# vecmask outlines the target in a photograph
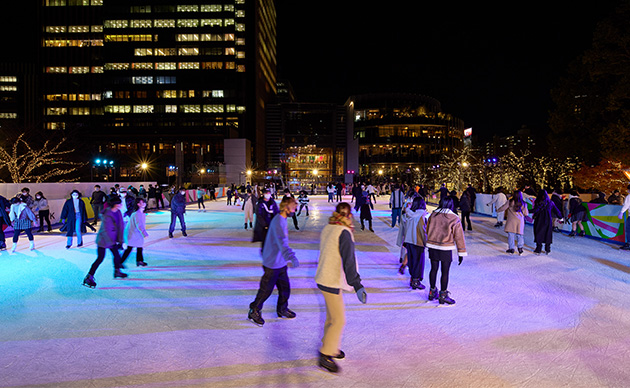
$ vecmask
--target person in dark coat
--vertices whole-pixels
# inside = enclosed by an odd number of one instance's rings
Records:
[[[586,209],[582,204],[582,200],[581,200],[577,191],[573,190],[570,194],[569,203],[569,215],[572,227],[572,231],[570,232],[569,237],[575,236],[578,228],[579,228],[578,236],[584,236],[585,234],[583,223],[587,221],[588,217]]]
[[[71,194],[71,198],[65,201],[60,217],[60,219],[65,220],[62,230],[65,228],[67,239],[66,249],[69,249],[72,245],[73,235],[76,234],[77,238],[77,247],[81,247],[83,243],[82,235],[88,232],[85,225],[88,221],[85,204],[83,200],[81,200],[81,193],[77,190],[73,190]]]
[[[471,207],[471,212],[474,211],[476,204],[476,190],[470,183],[465,191],[468,192],[471,204],[470,209]]]
[[[446,187],[446,184],[443,183],[439,189],[432,194],[438,194],[438,192],[440,196],[439,198],[440,200],[449,196],[449,191]]]
[[[6,249],[6,239],[4,231],[5,228],[11,225],[11,221],[9,215],[7,211],[11,206],[10,202],[4,197],[0,195],[0,250]]]
[[[372,217],[370,208],[373,207],[370,194],[368,191],[362,191],[361,197],[357,201],[357,205],[361,204],[360,205],[360,215],[361,229],[364,230],[365,228],[364,221],[367,220],[369,224],[369,230],[374,233],[372,222]]]
[[[554,203],[561,213],[563,213],[563,206],[562,191],[557,188],[552,191],[551,200]],[[557,233],[561,233],[559,219],[555,217],[553,217],[553,231]],[[564,218],[564,215],[563,217],[560,218]]]
[[[472,208],[471,200],[469,191],[467,190],[463,192],[461,197],[459,201],[459,207],[461,211],[461,220],[462,228],[465,228],[467,220],[468,225],[467,230],[472,231],[472,225],[470,219],[470,215]]]
[[[186,209],[186,191],[184,187],[180,187],[178,193],[174,195],[171,199],[170,205],[171,209],[171,222],[169,228],[169,238],[173,238],[173,233],[175,228],[176,220],[179,219],[180,224],[183,237],[187,237],[185,219],[184,221],[184,216]]]
[[[549,197],[546,191],[541,189],[536,198],[532,212],[534,220],[534,239],[536,246],[534,253],[538,255],[541,254],[543,243],[545,246],[546,255],[550,253],[553,236],[553,218],[562,219],[562,214]]]
[[[256,207],[256,222],[254,227],[253,242],[262,241],[261,250],[264,248],[265,239],[268,231],[269,226],[273,217],[280,212],[278,205],[272,197],[269,189],[265,188],[262,193],[262,197],[258,201]]]
[[[457,210],[460,206],[459,199],[457,196],[457,192],[454,190],[449,193],[448,197],[450,197],[453,202],[455,211],[453,212],[458,215]]]
[[[597,193],[598,197],[593,199],[588,203],[603,204],[607,204],[608,202],[605,197],[606,197],[606,194],[602,192],[598,192],[600,193]]]
[[[108,206],[102,216],[102,221],[101,226],[96,237],[97,251],[97,257],[83,281],[83,285],[90,288],[96,288],[96,283],[94,277],[96,271],[104,259],[107,248],[112,252],[114,260],[114,278],[126,278],[128,275],[122,272],[123,262],[119,252],[122,246],[124,239],[124,226],[123,217],[120,211],[121,199],[117,196],[112,196],[108,201]]]

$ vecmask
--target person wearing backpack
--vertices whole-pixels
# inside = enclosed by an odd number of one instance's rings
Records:
[[[11,252],[12,254],[16,251],[18,239],[21,232],[24,231],[28,238],[30,246],[30,250],[34,250],[34,238],[31,231],[32,225],[36,220],[35,216],[31,209],[27,204],[27,200],[25,196],[21,196],[16,197],[11,200],[11,206],[9,216],[13,226],[14,231]]]

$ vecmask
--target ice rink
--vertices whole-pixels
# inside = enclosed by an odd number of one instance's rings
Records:
[[[96,254],[95,233],[87,234],[83,248],[65,249],[66,239],[59,232],[35,235],[36,251],[29,251],[27,239],[22,236],[16,253],[0,252],[0,387],[98,388],[123,387],[284,387],[629,387],[630,379],[630,252],[620,251],[618,245],[597,240],[554,234],[551,256],[532,254],[533,235],[531,225],[525,228],[526,253],[522,256],[506,254],[506,233],[493,227],[494,219],[473,215],[473,232],[466,232],[469,255],[460,266],[452,266],[449,290],[457,303],[449,308],[427,300],[427,291],[410,291],[408,275],[398,275],[397,227],[392,229],[387,197],[377,197],[373,233],[355,228],[356,252],[369,301],[363,306],[353,294],[345,294],[347,323],[341,346],[347,356],[338,375],[326,372],[316,365],[325,316],[323,299],[313,280],[318,256],[319,235],[334,207],[323,196],[311,197],[310,217],[300,216],[298,232],[289,220],[290,243],[302,265],[289,269],[292,291],[288,306],[298,314],[295,320],[279,320],[275,315],[276,291],[261,311],[267,323],[260,328],[247,320],[248,305],[254,298],[262,272],[258,243],[251,243],[252,231],[243,229],[243,214],[239,206],[226,206],[225,201],[206,203],[207,213],[196,212],[196,205],[187,206],[188,237],[183,237],[177,228],[173,239],[168,238],[169,211],[152,212],[146,217],[149,235],[145,247],[146,268],[135,267],[135,253],[126,261],[128,280],[114,280],[110,252],[96,274],[97,289],[80,286]],[[428,262],[423,283],[428,285]]]

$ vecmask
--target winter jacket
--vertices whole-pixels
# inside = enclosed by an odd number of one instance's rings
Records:
[[[459,201],[459,206],[460,210],[464,213],[468,213],[472,211],[471,201],[468,193],[464,192],[466,193],[463,193]]]
[[[67,200],[64,204],[60,217],[61,220],[66,220],[61,230],[62,231],[66,231],[66,237],[71,237],[75,234],[76,216],[76,210],[72,198]],[[81,233],[87,233],[87,230],[85,224],[88,221],[85,203],[80,197],[78,201],[79,212],[81,217]]]
[[[393,191],[390,197],[390,201],[389,203],[391,208],[396,209],[402,208],[403,206],[404,197],[402,191],[398,189]]]
[[[354,248],[354,241],[352,232],[349,228],[342,225],[327,224],[323,229],[320,235],[320,241],[318,263],[315,278],[316,283],[321,290],[331,293],[338,294],[340,289],[348,291],[356,291],[362,288],[361,280],[358,271],[358,265],[356,259]]]
[[[297,260],[295,253],[289,246],[287,222],[287,218],[279,215],[271,219],[262,254],[262,263],[264,267],[271,269],[277,269],[285,267],[289,261],[293,262],[296,267]]]
[[[561,213],[552,201],[548,201],[536,207],[536,202],[532,211],[534,220],[533,231],[534,229],[534,242],[541,244],[551,244],[553,237],[553,218],[557,218],[559,219],[563,218]]]
[[[501,207],[497,209],[497,212],[503,212],[507,210],[507,215],[505,228],[505,232],[508,233],[524,234],[525,218],[528,214],[527,204],[523,203],[520,210],[516,212],[514,201],[510,200],[511,201],[507,202]]]
[[[144,238],[148,236],[146,229],[146,215],[143,211],[137,210],[130,216],[129,221],[125,227],[124,233],[124,237],[125,243],[129,246],[138,248],[143,247],[144,243]]]
[[[429,216],[427,211],[424,209],[418,209],[415,211],[408,210],[404,228],[405,230],[404,239],[404,243],[411,244],[422,247],[426,246],[426,224]]]
[[[30,208],[26,203],[17,203],[11,205],[9,215],[10,219],[13,224],[14,229],[19,230],[24,230],[32,228],[32,223],[36,221],[35,216]]]
[[[120,211],[114,211],[110,208],[105,210],[102,216],[102,222],[95,241],[98,247],[105,248],[113,248],[118,244],[122,244],[124,240],[124,228],[123,217]]]
[[[490,205],[494,204],[496,209],[498,209],[503,206],[507,202],[507,198],[505,194],[501,192],[498,193],[494,195],[493,195],[492,199],[489,203],[489,205]]]
[[[620,214],[622,214],[627,211],[630,210],[630,195],[627,195],[624,200],[624,202],[622,208],[620,212]]]
[[[178,193],[174,195],[171,199],[170,205],[171,207],[171,212],[177,214],[184,214],[186,209],[186,197],[178,192]]]
[[[256,208],[256,218],[253,236],[253,242],[262,241],[264,240],[270,223],[275,215],[279,213],[279,208],[276,202],[271,198],[266,202],[263,196],[258,202]]]
[[[431,213],[427,222],[427,240],[426,247],[441,250],[457,250],[458,256],[467,256],[463,229],[459,217],[454,213],[448,209],[437,209]]]
[[[41,199],[36,199],[34,203],[34,210],[37,211],[42,211],[49,210],[49,207],[47,199],[43,198],[39,198]]]

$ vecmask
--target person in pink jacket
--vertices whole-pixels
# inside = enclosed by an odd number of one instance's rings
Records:
[[[521,191],[517,189],[513,194],[511,199],[498,209],[497,212],[503,212],[507,210],[507,218],[505,227],[505,231],[508,235],[508,248],[507,253],[512,254],[515,252],[515,239],[517,244],[518,254],[522,256],[524,244],[524,236],[525,218],[529,213]]]
[[[138,197],[140,198],[136,198],[136,210],[131,215],[124,231],[124,239],[127,247],[122,256],[122,263],[126,260],[130,254],[133,248],[136,248],[136,266],[147,266],[147,264],[144,260],[143,255],[144,238],[149,236],[146,230],[146,214],[144,211],[146,207],[146,203],[144,198]]]

